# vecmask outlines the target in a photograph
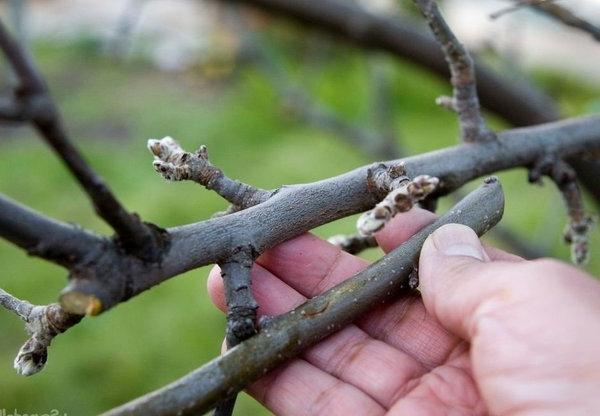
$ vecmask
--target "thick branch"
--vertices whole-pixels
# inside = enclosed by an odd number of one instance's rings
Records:
[[[17,91],[16,98],[22,109],[22,114],[27,114],[34,126],[63,161],[91,199],[97,213],[115,230],[124,248],[148,260],[157,260],[159,249],[164,243],[162,233],[154,227],[143,223],[136,214],[127,212],[100,177],[92,169],[70,140],[57,109],[43,80],[26,51],[11,37],[0,20],[0,48],[11,65],[20,81],[20,85]]]
[[[63,295],[63,299],[70,294],[94,295],[101,305],[97,312],[105,310],[171,277],[204,265],[225,262],[233,253],[232,247],[249,246],[258,254],[288,239],[328,222],[370,209],[386,195],[369,187],[367,179],[369,170],[378,169],[376,164],[357,169],[340,176],[309,184],[285,186],[262,204],[225,216],[168,230],[172,242],[159,265],[149,265],[132,258],[122,258],[109,253],[103,267],[110,267],[110,278],[82,273],[73,276]],[[497,141],[456,146],[396,161],[390,165],[403,164],[407,175],[412,178],[426,173],[440,179],[436,195],[443,195],[453,191],[467,182],[479,177],[515,167],[528,167],[547,154],[554,154],[562,158],[600,149],[600,117],[588,117],[498,133]],[[62,304],[66,309],[75,313],[84,313],[77,305]]]
[[[307,302],[290,312],[272,319],[257,335],[174,383],[109,412],[104,416],[141,415],[191,415],[205,412],[214,406],[221,397],[240,390],[284,362],[296,356],[303,350],[342,328],[378,305],[402,294],[408,284],[408,279],[418,258],[421,247],[428,235],[441,226],[448,223],[460,223],[470,226],[481,236],[498,222],[502,215],[504,202],[501,187],[496,180],[492,179],[470,195],[434,223],[421,231],[377,262],[355,276]]]
[[[395,56],[407,59],[432,71],[446,78],[450,75],[448,67],[436,41],[410,22],[397,16],[391,17],[374,15],[351,2],[340,0],[220,0],[222,1],[243,3],[258,7],[268,12],[275,12],[342,37],[347,40],[366,48],[383,50]],[[548,97],[524,83],[502,78],[482,65],[475,63],[478,84],[479,96],[483,106],[499,115],[514,125],[521,126],[541,123],[551,121],[558,117],[558,110]]]
[[[166,137],[160,140],[148,140],[148,148],[155,158],[153,163],[154,169],[166,179],[172,181],[191,180],[203,186],[216,192],[240,210],[263,202],[271,196],[271,192],[228,178],[222,170],[212,165],[208,159],[208,152],[206,146],[201,146],[196,153],[185,152],[176,141],[170,137]]]
[[[490,140],[495,137],[487,128],[480,110],[473,60],[462,44],[458,40],[445,21],[434,0],[415,0],[415,4],[419,7],[443,51],[451,73],[451,83],[454,91],[452,99],[443,101],[445,106],[451,107],[459,116],[462,141],[470,142]]]

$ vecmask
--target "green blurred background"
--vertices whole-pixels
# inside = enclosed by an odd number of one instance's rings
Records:
[[[265,188],[317,180],[350,170],[374,160],[340,137],[302,124],[283,111],[268,76],[254,65],[238,64],[225,55],[176,73],[160,72],[141,57],[122,61],[106,55],[94,39],[83,38],[73,42],[34,42],[32,51],[59,104],[74,139],[94,168],[103,176],[126,206],[151,222],[167,227],[204,220],[227,205],[218,197],[193,183],[167,183],[154,173],[145,140],[171,135],[188,149],[207,144],[212,161],[232,177]],[[226,320],[209,302],[205,285],[208,268],[203,268],[172,279],[98,317],[89,319],[58,337],[51,346],[47,368],[29,379],[15,375],[11,361],[26,337],[21,322],[9,312],[0,311],[0,408],[17,409],[21,413],[43,413],[55,408],[70,415],[91,415],[108,409],[171,382],[218,355]],[[106,234],[110,231],[94,214],[89,202],[55,156],[30,128],[0,128],[0,192],[47,214]],[[307,71],[298,31],[281,26],[266,36],[268,46],[290,73],[320,102],[335,110],[341,117],[369,128],[371,124],[369,58],[356,49],[340,45],[330,48],[316,70]],[[448,84],[408,63],[377,56],[378,61],[391,76],[389,82],[393,98],[393,122],[399,140],[410,155],[457,143],[456,117],[433,104],[436,96],[449,93]],[[551,184],[543,187],[527,185],[525,170],[500,174],[508,198],[504,223],[524,238],[567,261],[569,249],[560,242],[565,217],[561,199]],[[14,295],[38,304],[52,303],[66,283],[66,271],[28,255],[4,241],[0,241],[0,286]],[[533,71],[528,75],[558,101],[567,116],[599,111],[600,85],[547,71]],[[353,232],[355,218],[348,218],[314,230],[321,236]],[[239,401],[236,415],[269,413],[245,394]],[[600,274],[600,256],[593,256],[587,270]],[[594,230],[591,245],[593,252],[600,252],[600,238]],[[493,128],[507,127],[491,115]],[[364,255],[374,259],[380,254],[373,249]]]

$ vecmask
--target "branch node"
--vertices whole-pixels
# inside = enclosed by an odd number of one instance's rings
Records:
[[[420,175],[411,180],[406,176],[402,165],[398,165],[387,168],[382,163],[377,169],[369,171],[367,180],[369,188],[373,190],[377,189],[381,190],[388,191],[388,195],[371,210],[360,216],[357,222],[357,228],[360,235],[365,236],[370,236],[378,231],[398,213],[407,211],[411,209],[415,203],[424,199],[435,190],[439,182],[438,178],[427,175]]]
[[[14,360],[14,368],[19,375],[29,376],[35,374],[43,369],[47,361],[49,347],[53,339],[59,334],[64,332],[81,320],[83,316],[68,313],[57,304],[41,306],[35,306],[26,301],[17,298],[0,289],[0,304],[7,309],[13,311],[25,322],[25,326],[30,338],[23,344]]]

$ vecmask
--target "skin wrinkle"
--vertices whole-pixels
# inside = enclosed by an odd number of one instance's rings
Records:
[[[288,363],[282,365],[284,366],[278,368],[272,373],[267,377],[262,379],[250,387],[249,390],[254,390],[254,386],[259,383],[264,383],[265,378],[267,381],[267,386],[262,388],[256,391],[262,391],[262,394],[254,395],[255,397],[259,397],[258,399],[263,405],[268,406],[273,402],[271,396],[275,390],[274,387],[278,385],[277,381],[280,379],[283,374],[295,365],[302,360],[296,359]]]
[[[323,292],[328,286],[327,284],[329,279],[344,256],[344,252],[342,250],[338,249],[332,262],[326,270],[324,274],[308,292],[309,298]]]

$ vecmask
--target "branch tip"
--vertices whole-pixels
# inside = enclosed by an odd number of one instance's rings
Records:
[[[191,180],[217,193],[237,207],[243,209],[263,202],[271,196],[270,192],[228,178],[221,170],[210,163],[206,146],[202,145],[195,153],[187,152],[171,137],[168,136],[160,140],[150,139],[147,145],[149,150],[154,156],[153,166],[155,171],[169,181]]]
[[[42,306],[33,305],[27,301],[21,300],[0,289],[0,304],[7,309],[16,313],[25,323],[25,327],[30,337],[22,346],[14,360],[13,366],[18,375],[29,376],[37,373],[43,369],[47,361],[48,353],[48,348],[55,337],[76,324],[82,319],[82,315],[75,315],[65,311],[57,304],[53,304]]]

